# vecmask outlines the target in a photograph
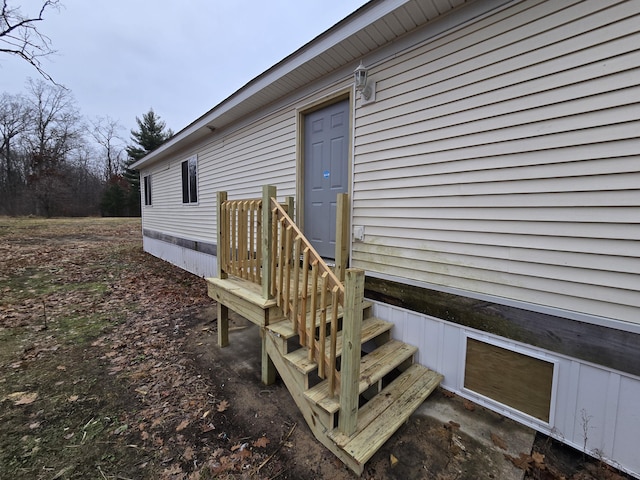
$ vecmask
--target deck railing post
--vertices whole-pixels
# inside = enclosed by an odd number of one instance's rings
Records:
[[[218,278],[222,279],[227,278],[227,274],[224,268],[224,264],[226,260],[226,252],[228,252],[229,232],[225,231],[227,227],[224,221],[225,216],[223,212],[223,203],[227,201],[227,191],[219,191],[217,194],[217,216],[216,220],[217,224],[217,253],[216,251],[217,259],[217,266]]]
[[[347,265],[349,251],[350,231],[349,205],[348,194],[337,194],[336,225],[335,263],[335,273],[341,282],[344,282]]]
[[[227,201],[227,192],[220,190],[217,194],[217,216],[216,220],[217,226],[217,268],[218,278],[223,279],[227,278],[228,274],[225,270],[225,265],[229,250],[229,234],[225,219],[223,204]],[[217,301],[218,343],[219,347],[225,347],[229,344],[228,307]]]
[[[271,287],[274,280],[271,275],[271,267],[273,242],[272,223],[271,199],[277,196],[277,190],[275,186],[263,185],[262,204],[262,246],[262,296],[266,299],[270,298],[271,294]]]
[[[294,197],[290,196],[289,196],[285,198],[285,202],[286,208],[287,213],[292,220],[295,219],[294,210]]]
[[[363,314],[364,288],[364,271],[360,269],[347,269],[345,277],[344,308],[343,325],[343,347],[341,368],[340,397],[340,409],[338,427],[341,432],[348,436],[352,435],[356,429],[358,408],[361,349],[361,334]]]

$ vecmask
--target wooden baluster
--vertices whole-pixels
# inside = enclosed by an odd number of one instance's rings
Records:
[[[319,343],[319,349],[317,362],[318,364],[318,375],[322,378],[326,378],[326,363],[325,359],[326,355],[326,338],[327,330],[326,332],[327,320],[327,287],[326,283],[327,272],[323,272],[321,276],[321,288],[320,311]]]
[[[307,345],[307,327],[306,323],[307,311],[308,287],[309,267],[309,254],[310,250],[307,246],[303,252],[303,257],[301,270],[302,272],[301,301],[299,311],[301,312],[300,317],[299,333],[300,341],[300,345],[304,346]]]
[[[282,305],[282,301],[284,297],[284,292],[283,288],[284,282],[284,249],[286,242],[286,235],[285,218],[278,218],[279,228],[279,234],[278,251],[277,255],[278,259],[278,263],[277,288],[278,292],[277,296],[278,304],[284,311],[284,306]]]
[[[263,273],[262,264],[262,247],[261,249],[262,241],[262,202],[257,200],[256,205],[257,212],[256,225],[256,233],[257,237],[256,244],[256,257],[257,279],[257,284],[262,284]],[[264,268],[264,275],[268,275],[267,269],[270,269],[270,265],[266,268]]]
[[[300,251],[302,239],[298,236],[295,237],[293,245],[293,284],[292,295],[293,305],[292,310],[293,328],[294,332],[299,330],[299,304],[301,292],[300,291]]]
[[[255,213],[256,215],[255,206],[255,202],[251,200],[249,208],[249,238],[250,248],[249,254],[250,264],[251,280],[254,284],[256,281],[256,253],[255,255],[256,247],[256,230]]]
[[[285,315],[289,315],[291,311],[291,305],[290,301],[291,275],[292,271],[291,266],[292,258],[292,248],[293,230],[291,226],[287,225],[286,229],[285,244],[285,262],[284,260],[285,267],[284,271],[285,275],[284,288],[284,305],[283,312]]]
[[[247,224],[246,229],[247,240],[246,238],[247,248],[246,260],[247,270],[247,279],[252,282],[255,280],[254,277],[253,267],[254,259],[254,241],[255,241],[253,228],[254,228],[253,216],[252,201],[247,201],[246,220]]]
[[[246,279],[245,259],[246,257],[246,224],[245,209],[246,203],[242,201],[238,203],[238,219],[237,223],[238,227],[238,269],[240,278]]]
[[[313,260],[311,274],[312,278],[311,299],[309,330],[308,343],[309,349],[309,353],[308,357],[309,361],[313,361],[315,358],[316,336],[315,330],[316,328],[317,306],[318,273],[318,259]]]
[[[271,294],[274,298],[276,296],[277,286],[277,281],[276,270],[278,262],[278,256],[277,252],[279,251],[278,242],[278,234],[277,236],[278,224],[277,211],[275,208],[272,212],[272,234],[271,232],[272,239],[271,262]]]
[[[332,289],[331,293],[332,297],[331,304],[332,310],[330,344],[329,365],[329,388],[331,397],[335,396],[336,382],[336,362],[337,344],[338,322],[338,294],[339,288],[336,284]]]
[[[233,274],[237,276],[237,265],[236,261],[237,257],[237,233],[236,229],[237,219],[237,207],[235,202],[231,202],[229,206],[229,212],[231,220],[231,240],[230,244],[231,250],[230,269]]]
[[[250,202],[246,201],[244,207],[244,220],[243,231],[245,248],[243,256],[245,265],[245,277],[247,280],[251,280],[251,268],[252,250],[251,245],[252,243],[250,219]]]

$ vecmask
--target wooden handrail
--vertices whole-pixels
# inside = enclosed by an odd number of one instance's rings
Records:
[[[338,329],[338,314],[344,309],[345,289],[343,284],[314,248],[280,204],[272,197],[270,206],[272,217],[271,233],[273,240],[271,266],[272,286],[271,293],[284,313],[290,320],[294,329],[299,335],[300,345],[308,348],[309,360],[317,363],[319,377],[328,379],[330,391],[334,394],[340,383],[340,373],[336,367],[336,341]],[[331,334],[327,342],[328,328]],[[309,315],[307,324],[307,311]]]
[[[284,205],[277,202],[275,186],[264,186],[262,199],[244,200],[228,200],[226,192],[218,192],[218,274],[221,279],[231,275],[262,285],[262,296],[275,299],[282,312],[292,323],[293,330],[298,333],[300,345],[307,348],[309,360],[317,364],[319,377],[327,379],[332,396],[340,389],[341,410],[339,424],[341,431],[348,432],[354,429],[357,415],[360,342],[360,326],[362,318],[364,271],[346,270],[346,246],[336,252],[336,274],[320,256],[289,215],[293,214],[291,198]],[[338,199],[340,205],[337,230],[344,240],[348,234],[348,226],[343,225],[349,215],[345,196]],[[338,317],[343,313],[343,358],[341,368],[337,368]],[[348,294],[341,279],[346,273]]]

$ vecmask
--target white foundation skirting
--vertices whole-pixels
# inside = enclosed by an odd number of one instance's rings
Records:
[[[640,479],[640,378],[573,358],[568,357],[446,321],[379,302],[374,302],[373,311],[375,316],[393,323],[392,337],[418,347],[417,362],[444,375],[443,387],[477,403],[555,438],[581,451],[586,448],[586,452]],[[554,375],[549,424],[464,388],[464,378],[466,341],[469,337],[550,362],[554,364]]]

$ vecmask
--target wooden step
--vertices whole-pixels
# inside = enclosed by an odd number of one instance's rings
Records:
[[[363,344],[390,330],[394,324],[374,317],[363,321],[361,335]],[[289,362],[303,374],[308,374],[318,367],[316,362],[308,359],[308,350],[305,348],[301,348],[283,356]],[[342,332],[338,332],[336,340],[336,352],[338,357],[340,356],[343,348],[342,341]],[[326,339],[326,346],[327,352],[330,347],[330,338]]]
[[[396,340],[391,340],[370,353],[362,357],[360,367],[359,394],[362,394],[365,390],[379,381],[386,375],[395,369],[407,360],[411,358],[418,348]],[[340,402],[338,394],[332,397],[330,395],[328,382],[326,380],[321,382],[305,392],[305,396],[311,401],[329,413],[334,413],[338,411],[340,406]]]
[[[299,333],[293,330],[292,322],[288,318],[284,318],[283,320],[269,324],[269,330],[287,340],[295,336]],[[328,325],[331,324],[332,312],[332,307],[328,305],[326,316]],[[317,328],[320,323],[320,310],[316,310],[316,318],[315,327]],[[369,308],[373,303],[369,301],[365,301],[363,304],[363,309]],[[311,315],[307,312],[307,329],[310,324]],[[338,313],[338,319],[342,318],[343,314],[342,309]]]
[[[442,381],[443,376],[418,364],[413,364],[396,379],[359,410],[356,430],[353,435],[347,436],[341,433],[337,429],[328,434],[333,441],[358,463],[362,465],[374,455],[377,451],[425,400]]]

